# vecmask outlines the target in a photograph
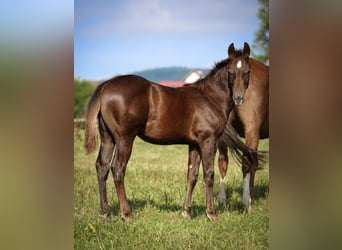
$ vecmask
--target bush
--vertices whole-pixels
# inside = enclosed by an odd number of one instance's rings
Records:
[[[95,84],[85,80],[74,79],[74,118],[79,118],[84,117],[86,109],[86,106],[90,97],[94,91],[95,89]]]

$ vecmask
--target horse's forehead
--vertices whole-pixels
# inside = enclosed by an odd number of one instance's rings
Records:
[[[235,66],[235,68],[239,70],[244,68],[248,67],[248,65],[246,61],[242,58],[236,58],[236,60],[232,62],[232,64],[230,65]]]
[[[238,60],[236,64],[236,66],[239,70],[241,68],[242,64],[241,60]]]

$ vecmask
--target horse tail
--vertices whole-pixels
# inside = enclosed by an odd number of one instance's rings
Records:
[[[88,103],[86,114],[85,136],[85,141],[84,145],[86,149],[87,154],[91,153],[92,152],[96,149],[98,141],[97,129],[98,125],[98,116],[100,112],[100,99],[103,87],[103,83],[96,88],[96,89]]]
[[[247,163],[248,167],[251,167],[253,162],[258,161],[258,168],[262,168],[262,167],[266,161],[268,155],[268,151],[260,151],[252,149],[246,146],[239,138],[238,134],[229,122],[227,122],[226,125],[225,129],[220,139],[221,140],[226,144],[230,151],[233,157],[237,162],[241,164],[242,160],[243,154],[245,154],[247,158]]]

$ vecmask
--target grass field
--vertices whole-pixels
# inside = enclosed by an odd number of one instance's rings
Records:
[[[214,223],[208,221],[205,214],[205,187],[201,170],[198,182],[194,191],[192,205],[193,220],[187,222],[180,213],[185,195],[187,167],[187,146],[182,145],[162,146],[148,144],[137,138],[133,147],[133,152],[127,168],[125,183],[128,200],[131,208],[133,218],[133,222],[123,222],[119,215],[119,208],[112,176],[110,175],[107,182],[108,199],[111,210],[111,218],[107,220],[100,216],[99,195],[95,163],[97,152],[86,156],[83,146],[83,137],[84,131],[75,132],[74,147],[74,249],[85,249],[269,249],[269,219],[268,192],[269,175],[268,166],[256,173],[255,182],[255,202],[250,213],[245,213],[241,202],[242,192],[242,176],[241,169],[232,159],[228,173],[228,179],[226,183],[227,201],[226,206],[219,206],[217,200],[219,178],[218,174],[217,161],[215,161],[215,184],[214,188],[215,202],[218,214],[218,221]],[[258,149],[268,150],[268,140],[262,140]]]

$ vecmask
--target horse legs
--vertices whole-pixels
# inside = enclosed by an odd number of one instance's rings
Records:
[[[123,220],[130,220],[131,218],[130,210],[127,199],[124,184],[124,179],[126,170],[126,166],[131,154],[132,150],[133,143],[134,137],[132,138],[119,138],[116,142],[117,144],[114,159],[112,163],[111,169],[114,181],[119,202],[120,208],[120,213]]]
[[[225,205],[226,203],[226,197],[225,186],[226,176],[228,165],[229,160],[227,152],[227,146],[224,142],[220,140],[218,144],[219,154],[218,160],[218,164],[220,175],[220,181],[219,188],[218,201],[219,203]]]
[[[243,183],[243,195],[242,199],[243,203],[248,210],[252,209],[251,208],[251,203],[254,198],[254,181],[255,173],[258,168],[258,160],[254,158],[253,162],[250,162],[250,158],[246,155],[244,154],[242,161]],[[250,148],[256,150],[258,146],[259,140],[259,135],[257,131],[255,132],[253,131],[249,133],[246,133],[246,139],[245,144]]]
[[[214,178],[214,163],[215,155],[217,147],[217,141],[214,137],[210,137],[208,138],[207,138],[200,144],[201,152],[203,167],[203,173],[206,186],[206,214],[208,218],[210,221],[214,221],[217,219],[217,215],[216,211],[214,207],[214,196],[213,192]]]
[[[114,146],[115,144],[111,136],[104,125],[102,120],[100,120],[99,124],[101,140],[100,150],[96,162],[96,168],[98,180],[99,187],[100,199],[101,214],[107,218],[110,214],[110,210],[108,205],[106,185],[106,181],[108,176],[110,166],[110,162],[112,158],[113,154]]]
[[[183,210],[182,213],[183,217],[190,220],[191,218],[191,202],[193,190],[197,182],[199,171],[200,160],[201,160],[198,148],[193,146],[189,146],[188,166],[187,183],[187,189],[185,199],[183,206]]]

